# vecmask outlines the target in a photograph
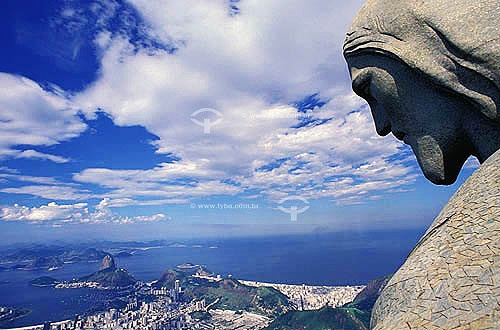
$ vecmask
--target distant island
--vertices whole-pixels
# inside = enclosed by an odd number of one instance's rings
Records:
[[[180,243],[175,243],[168,245],[168,247],[177,248],[183,248],[187,247],[187,245]]]
[[[191,263],[184,263],[186,264],[182,264],[175,267],[181,269],[192,269],[201,267],[199,265],[195,265]]]
[[[60,283],[61,282],[51,277],[43,276],[30,281],[30,283],[32,286],[43,287],[54,286]]]

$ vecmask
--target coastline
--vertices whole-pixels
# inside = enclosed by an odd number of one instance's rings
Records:
[[[32,329],[35,327],[42,327],[45,325],[43,324],[36,324],[38,325],[33,325],[29,326],[14,328],[6,328],[0,327],[0,330],[23,330]],[[63,324],[69,322],[71,322],[72,321],[68,319],[68,320],[59,321],[55,322],[51,322],[51,325],[55,325],[55,326]]]
[[[358,293],[366,287],[365,285],[347,286],[330,286],[324,285],[320,286],[314,285],[295,285],[244,280],[237,280],[244,285],[255,287],[270,287],[275,289],[286,295],[299,310],[314,310],[322,308],[326,305],[334,307],[341,306],[352,301]],[[44,324],[36,324],[23,327],[9,328],[0,326],[0,330],[26,330],[44,326]],[[72,321],[68,319],[52,322],[51,325],[59,325]],[[29,313],[24,314],[9,321],[24,317],[30,314],[33,311],[29,310]],[[47,286],[38,286],[42,288]]]
[[[15,321],[15,320],[23,318],[31,314],[32,312],[32,310],[30,309],[21,309],[25,311],[23,314],[7,320],[4,320],[0,321],[0,324],[3,323],[9,323]],[[10,328],[4,328],[4,327],[0,325],[0,329],[0,330],[7,329],[12,329]]]

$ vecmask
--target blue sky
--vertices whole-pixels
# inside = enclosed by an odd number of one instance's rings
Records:
[[[11,241],[72,237],[98,238],[111,236],[141,239],[174,236],[246,235],[267,233],[306,232],[317,230],[390,230],[398,228],[423,228],[429,224],[459,185],[472,173],[478,162],[469,161],[455,185],[437,188],[424,179],[409,148],[391,136],[377,137],[367,104],[353,94],[341,51],[344,34],[363,1],[272,1],[232,0],[193,1],[107,0],[3,1],[0,16],[0,199],[0,231]],[[309,208],[294,221],[277,207],[306,206],[304,201],[279,202],[292,195],[307,200]],[[191,119],[208,123],[210,133]]]

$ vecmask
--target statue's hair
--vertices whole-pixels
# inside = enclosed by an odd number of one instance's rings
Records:
[[[364,53],[376,53],[394,58],[404,63],[413,69],[419,71],[434,83],[451,92],[461,96],[477,110],[491,120],[500,123],[500,24],[500,0],[480,0],[476,1],[464,0],[368,0],[355,19],[345,40],[343,52],[346,58]]]

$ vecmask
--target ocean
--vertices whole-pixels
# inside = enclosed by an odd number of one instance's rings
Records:
[[[138,280],[151,281],[159,278],[162,272],[177,265],[189,262],[195,264],[206,265],[209,269],[217,274],[225,275],[232,274],[234,278],[255,281],[294,284],[321,285],[359,285],[396,271],[423,233],[422,229],[392,232],[350,232],[284,236],[182,241],[183,247],[168,247],[152,248],[132,257],[116,259],[118,266],[126,269]],[[75,314],[82,314],[89,308],[106,297],[106,292],[87,289],[62,289],[31,287],[28,281],[41,276],[50,276],[60,280],[67,280],[89,274],[98,269],[99,263],[66,264],[62,269],[51,271],[12,271],[0,272],[0,306],[21,307],[32,309],[32,313],[25,317],[11,322],[8,327],[19,327],[42,323],[47,320],[56,321],[73,318]]]

